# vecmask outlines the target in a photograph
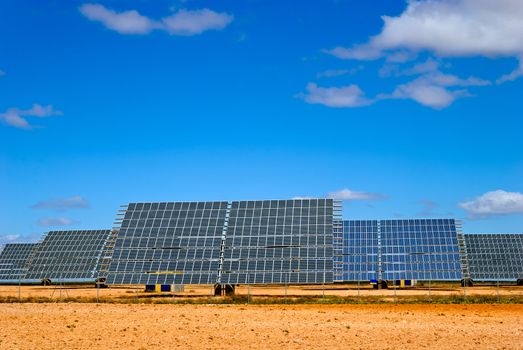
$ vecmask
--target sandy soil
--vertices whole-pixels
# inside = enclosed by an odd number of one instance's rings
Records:
[[[129,349],[141,349],[174,347],[204,349],[331,348],[380,349],[414,348],[449,349],[523,349],[523,305],[292,305],[287,306],[221,305],[140,305],[76,304],[0,304],[0,349],[55,349],[59,348],[82,349],[108,348]]]
[[[46,286],[26,286],[21,287],[20,292],[22,299],[35,297],[59,299],[61,293],[63,297],[79,298],[83,297],[96,298],[96,290],[92,285]],[[289,286],[287,290],[288,296],[319,296],[323,294],[337,296],[358,296],[358,289],[357,285],[326,285],[322,290],[322,286]],[[151,293],[143,293],[143,286],[117,286],[98,290],[101,300],[118,297],[134,297],[138,288],[139,297],[150,297]],[[464,295],[465,289],[457,285],[447,284],[436,284],[431,286],[430,295]],[[285,296],[285,286],[250,287],[251,296]],[[175,293],[179,297],[208,297],[212,290],[212,286],[188,285],[183,293]],[[374,290],[368,285],[361,284],[360,289],[360,296],[365,297],[380,296],[393,297],[394,289],[382,290]],[[467,295],[489,295],[494,296],[498,293],[495,285],[488,286],[482,285],[466,289]],[[426,286],[412,289],[396,289],[397,296],[411,296],[428,297],[430,289]],[[506,285],[499,288],[499,296],[523,296],[523,287],[512,285]],[[0,297],[18,297],[18,286],[12,286],[2,285],[0,289]],[[249,290],[247,286],[239,286],[236,291],[236,295],[247,295]]]

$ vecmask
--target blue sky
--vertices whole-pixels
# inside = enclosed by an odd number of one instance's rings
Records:
[[[502,0],[493,5],[487,0],[387,1],[366,2],[345,0],[288,2],[274,1],[103,1],[95,3],[34,0],[0,3],[0,243],[33,240],[49,229],[110,228],[120,205],[132,201],[156,201],[289,198],[330,196],[344,201],[344,216],[349,219],[380,218],[452,217],[464,220],[464,232],[523,232],[523,157],[521,105],[523,90],[523,28],[520,20],[523,6],[520,1]]]

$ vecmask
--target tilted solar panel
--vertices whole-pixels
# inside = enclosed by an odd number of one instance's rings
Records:
[[[386,280],[403,279],[426,280],[461,280],[462,272],[458,240],[458,230],[454,219],[411,219],[409,220],[382,220],[380,224],[382,272],[382,278]]]
[[[18,243],[16,244],[6,244],[0,255],[0,282],[12,282],[19,281],[24,279],[27,271],[27,263],[37,244],[35,243]]]
[[[465,269],[463,263],[463,252],[460,248],[460,235],[455,219],[409,219],[405,220],[347,220],[343,222],[343,237],[340,252],[336,257],[336,262],[341,262],[342,272],[337,275],[336,281],[385,280],[411,279],[418,280],[461,280]]]
[[[342,241],[337,243],[341,247],[335,257],[335,263],[341,266],[335,280],[338,281],[368,281],[378,279],[378,270],[379,244],[378,235],[379,221],[375,220],[346,220],[342,222],[343,232],[343,236]]]
[[[97,279],[102,251],[110,234],[111,230],[73,230],[69,231],[51,231],[46,234],[43,240],[39,245],[33,257],[26,276],[27,279],[49,279],[56,282],[61,281],[67,282],[82,281],[93,281]]]
[[[295,200],[211,202],[130,203],[125,210],[108,270],[106,284],[241,284],[254,283],[258,284],[285,283],[332,283],[333,277],[332,229],[333,201],[324,199]]]
[[[470,277],[476,281],[514,281],[518,279],[523,279],[523,234],[464,234],[466,245],[467,256],[470,272]]]
[[[220,258],[220,251],[225,219],[228,208],[228,202],[180,202],[158,203],[130,203],[127,207],[121,225],[110,264],[108,269],[107,284],[213,284],[217,281]]]
[[[334,205],[332,199],[304,199],[302,200],[277,200],[232,202],[229,218],[224,253],[223,269],[220,283],[225,284],[313,284],[333,282],[333,211]]]

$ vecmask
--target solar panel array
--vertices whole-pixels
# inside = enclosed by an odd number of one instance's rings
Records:
[[[48,232],[36,251],[27,272],[26,279],[50,279],[53,281],[88,281],[98,279],[98,274],[102,250],[110,234],[110,230],[74,230],[70,231],[52,231]]]
[[[328,199],[312,199],[308,200],[278,200],[256,201],[208,202],[130,203],[124,211],[107,277],[106,284],[238,284],[331,283],[333,279],[332,236],[333,201]]]
[[[465,234],[466,249],[471,278],[476,281],[489,281],[512,280],[523,279],[523,234]]]
[[[268,284],[333,283],[333,199],[308,199],[306,200],[286,200],[244,201],[232,202],[229,218],[224,250],[224,259],[220,283],[225,284]]]
[[[349,220],[343,222],[343,239],[341,243],[342,254],[338,259],[342,260],[343,272],[336,277],[336,281],[349,281],[382,279],[387,280],[409,279],[420,280],[460,280],[463,275],[458,238],[460,234],[455,219],[410,219],[408,220]]]
[[[220,250],[225,220],[228,208],[228,202],[181,202],[159,203],[130,203],[126,209],[116,241],[112,259],[108,269],[107,284],[213,284],[217,281],[220,258]]]
[[[456,223],[454,219],[414,219],[410,220],[382,220],[380,226],[381,236],[382,266],[383,274],[382,278],[387,280],[400,279],[429,280],[460,280],[462,275]]]
[[[374,280],[378,279],[378,269],[379,271],[378,261],[379,253],[378,220],[346,220],[342,222],[342,236],[341,247],[335,256],[336,263],[341,266],[335,280],[342,281]]]
[[[0,281],[5,282],[12,282],[19,281],[25,278],[28,260],[33,252],[37,244],[33,243],[18,243],[14,244],[6,244],[0,255]]]

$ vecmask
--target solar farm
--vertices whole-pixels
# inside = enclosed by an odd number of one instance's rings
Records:
[[[468,286],[470,295],[486,284],[495,282],[498,296],[500,289],[520,286],[523,282],[523,234],[463,234],[461,223],[454,219],[346,220],[341,217],[341,203],[330,199],[295,199],[288,200],[134,203],[122,206],[117,215],[116,226],[112,229],[69,231],[50,231],[37,243],[7,244],[0,255],[0,282],[7,285],[16,284],[25,289],[42,285],[52,288],[76,285],[92,285],[108,294],[131,288],[140,292],[179,293],[185,296],[192,290],[205,290],[202,294],[214,297],[243,295],[247,286],[249,298],[258,294],[272,295],[277,290],[287,297],[290,290],[304,296],[316,293],[336,296],[349,295],[356,284],[358,298],[374,291],[374,295],[411,294],[430,286],[431,297],[438,294],[438,287],[457,291],[461,289],[464,297]]]
[[[454,219],[346,220],[341,217],[341,203],[330,199],[139,203],[128,203],[118,210],[115,226],[111,229],[52,231],[45,233],[39,242],[6,244],[0,253],[0,338],[0,348],[114,347],[135,348],[176,345],[191,348],[239,348],[239,344],[254,344],[262,336],[266,347],[338,347],[345,341],[362,348],[371,341],[370,335],[378,333],[389,339],[389,347],[400,347],[405,341],[431,348],[435,345],[469,348],[479,345],[513,348],[521,344],[523,306],[522,267],[523,234],[488,234],[464,233],[461,223]],[[460,338],[481,339],[473,343],[463,342]],[[325,331],[317,332],[319,321],[326,326]]]

